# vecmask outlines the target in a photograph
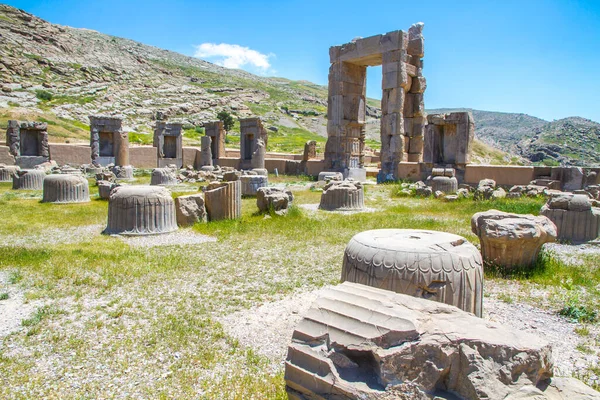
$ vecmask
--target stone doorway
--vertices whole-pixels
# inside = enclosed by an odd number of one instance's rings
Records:
[[[243,160],[251,160],[252,158],[254,139],[254,135],[252,134],[247,134],[246,136],[245,134],[243,138],[244,142],[244,149]]]
[[[99,153],[100,157],[114,157],[114,132],[99,132]]]
[[[164,141],[163,150],[164,158],[176,158],[177,156],[177,137],[173,136],[164,136]]]
[[[21,135],[20,140],[21,156],[40,156],[39,151],[39,132],[35,130],[31,130],[21,129]]]

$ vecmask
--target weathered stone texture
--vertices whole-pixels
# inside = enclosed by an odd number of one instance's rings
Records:
[[[80,175],[68,174],[56,174],[46,176],[43,181],[43,197],[42,202],[53,203],[73,203],[88,202],[90,201],[89,192],[89,185],[86,178]]]
[[[215,221],[225,219],[236,219],[241,217],[241,183],[238,179],[234,181],[222,182],[212,182],[206,187],[205,196],[205,203],[209,221]]]
[[[141,235],[167,233],[177,229],[176,216],[174,201],[169,190],[161,186],[151,186],[141,185],[139,186],[122,186],[114,188],[110,194],[107,226],[103,234]]]
[[[18,171],[13,177],[13,189],[18,190],[43,190],[43,181],[46,176],[45,171],[36,169],[37,170],[22,170]]]
[[[206,166],[213,166],[213,157],[211,147],[212,140],[210,136],[202,136],[201,139],[201,150],[197,157],[199,157],[199,162],[196,163],[196,169],[200,169]]]
[[[551,197],[545,205],[541,208],[540,214],[549,218],[556,225],[558,233],[558,239],[569,241],[575,243],[581,243],[593,240],[600,236],[600,208],[592,207],[588,196],[584,195],[575,195],[566,193],[557,196]]]
[[[157,185],[170,186],[177,185],[178,182],[177,177],[177,170],[170,168],[156,168],[152,171],[151,180],[151,185]]]
[[[268,186],[268,177],[261,175],[244,175],[240,177],[241,184],[242,196],[256,196],[259,188]]]
[[[557,233],[556,227],[551,220],[543,216],[534,216],[530,214],[525,215],[508,213],[496,210],[490,210],[474,214],[471,220],[471,229],[480,239],[482,256],[486,263],[507,267],[534,267],[543,244],[556,241]]]
[[[264,169],[264,161],[267,143],[268,143],[268,131],[264,128],[260,118],[246,118],[240,120],[240,167],[243,169],[257,168],[255,169]]]
[[[331,211],[338,210],[342,211],[351,210],[359,210],[364,209],[364,192],[363,185],[359,182],[355,182],[347,180],[341,181],[331,180],[324,188],[321,197],[319,208],[325,210]]]
[[[323,291],[294,331],[285,364],[285,378],[289,397],[293,399],[386,399],[397,398],[426,399],[438,395],[442,398],[491,399],[521,398],[521,394],[539,395],[538,399],[562,399],[549,396],[553,386],[548,380],[553,374],[552,348],[546,341],[528,334],[510,330],[496,323],[484,320],[451,306],[353,283],[347,282]],[[404,397],[398,389],[412,387],[414,391]],[[573,385],[574,390],[580,390],[579,385]]]
[[[293,201],[293,195],[291,191],[279,188],[269,187],[261,187],[257,192],[257,206],[260,212],[268,212],[271,210],[277,213],[285,213]]]
[[[98,180],[97,183],[99,197],[104,200],[108,200],[110,198],[110,194],[112,190],[113,189],[118,186],[118,185],[113,182],[108,181],[104,180]]]
[[[307,141],[304,147],[304,149],[302,161],[305,162],[311,159],[313,159],[317,157],[316,146],[317,146],[317,142],[313,140],[311,141]]]
[[[109,164],[114,164],[118,166],[125,166],[129,165],[129,155],[128,134],[122,130],[122,118],[115,116],[94,115],[89,116],[90,124],[90,136],[91,158],[92,164],[97,166],[100,165],[105,166]]]
[[[198,222],[206,222],[207,220],[204,198],[202,194],[194,194],[192,195],[180,196],[175,199],[177,222],[179,226],[190,226]]]
[[[473,116],[470,112],[455,112],[447,114],[432,114],[427,116],[428,123],[425,133],[423,152],[423,162],[430,164],[448,164],[455,165],[459,168],[464,169],[465,165],[470,163],[470,157],[474,138],[475,128]]]
[[[9,120],[6,135],[6,143],[9,148],[10,153],[15,157],[15,163],[23,169],[32,169],[37,165],[50,161],[50,154],[48,140],[47,123],[43,122],[37,122]]]
[[[447,194],[456,193],[458,189],[458,182],[455,177],[439,176],[435,176],[426,182],[431,187],[434,192],[441,191]]]
[[[157,149],[157,167],[161,168],[172,164],[177,166],[177,168],[181,168],[183,165],[182,123],[176,122],[165,122],[157,121],[154,133],[154,145]]]
[[[362,232],[354,236],[346,247],[342,269],[341,282],[349,281],[453,305],[478,316],[482,317],[483,281],[483,264],[478,249],[460,236],[442,232],[419,230],[397,229],[381,229]]]
[[[17,173],[20,169],[20,167],[11,165],[0,165],[0,182],[12,182],[13,180],[13,176],[17,174]]]
[[[214,160],[217,160],[226,156],[225,144],[225,140],[226,132],[222,121],[212,121],[204,123],[205,135],[211,139],[211,153]]]

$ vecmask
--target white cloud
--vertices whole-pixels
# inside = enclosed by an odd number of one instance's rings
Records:
[[[271,69],[270,58],[274,57],[274,54],[264,54],[252,49],[235,44],[226,44],[204,43],[197,46],[194,56],[199,58],[208,59],[218,65],[228,68],[240,69],[246,67],[252,67],[263,73],[269,72]]]

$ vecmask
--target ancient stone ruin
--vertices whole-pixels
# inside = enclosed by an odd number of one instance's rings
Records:
[[[0,182],[12,182],[13,180],[13,176],[15,176],[20,169],[20,167],[11,165],[2,165],[4,164],[0,165]]]
[[[366,179],[366,172],[364,168],[364,129],[366,109],[366,67],[382,65],[382,76],[381,161],[380,181],[397,178],[398,163],[405,160],[419,162],[422,158],[424,128],[426,123],[423,96],[426,86],[425,79],[422,74],[422,58],[424,54],[424,42],[422,34],[423,23],[413,24],[408,32],[396,31],[361,39],[357,39],[347,44],[330,48],[330,58],[328,108],[328,138],[325,151],[325,169],[342,172],[344,176],[362,180]]]
[[[240,178],[241,184],[242,196],[255,196],[260,188],[268,186],[268,177],[263,175],[242,175]]]
[[[177,173],[177,169],[169,167],[163,168],[155,168],[152,172],[150,185],[174,186],[178,184]]]
[[[305,162],[309,160],[317,158],[317,153],[316,149],[317,147],[317,143],[315,140],[311,140],[306,142],[304,148],[303,154],[302,161]]]
[[[102,232],[106,234],[137,235],[159,234],[171,232],[177,229],[176,216],[174,201],[169,190],[161,186],[120,186],[113,189],[110,193],[108,215],[108,223],[106,229]]]
[[[209,221],[215,221],[225,219],[236,219],[241,217],[241,184],[240,180],[222,182],[212,182],[206,187],[205,194],[205,204]]]
[[[548,218],[555,224],[558,231],[558,239],[568,241],[574,243],[583,243],[595,239],[600,236],[600,208],[592,207],[588,196],[577,194],[564,193],[551,197],[545,205],[541,208],[540,214]]]
[[[595,398],[594,391],[574,378],[553,378],[552,348],[547,341],[527,333],[514,331],[451,306],[349,282],[334,287],[324,289],[294,331],[288,350],[285,366],[286,389],[290,399],[411,399],[424,400],[433,398],[454,399],[504,399],[515,398],[556,399]]]
[[[291,191],[285,189],[272,187],[260,187],[257,192],[257,206],[260,212],[265,213],[271,211],[281,215],[286,213],[293,201],[293,195]]]
[[[263,126],[260,118],[246,118],[240,120],[240,169],[254,169],[252,168],[264,169],[264,163],[265,149],[267,144],[268,136],[267,130]]]
[[[154,145],[157,149],[157,167],[161,168],[166,167],[169,165],[175,165],[180,169],[183,165],[183,148],[182,123],[172,122],[157,121],[154,133]]]
[[[48,140],[47,123],[43,122],[24,122],[13,120],[9,120],[6,135],[6,144],[9,148],[10,154],[15,157],[15,162],[17,166],[26,169],[32,169],[37,165],[50,161],[50,154]]]
[[[209,137],[211,140],[210,148],[213,159],[213,164],[217,160],[226,156],[225,145],[225,140],[226,132],[222,121],[213,121],[204,123],[205,132],[205,136]]]
[[[43,190],[43,181],[46,176],[46,172],[41,169],[31,169],[29,170],[21,170],[17,171],[15,175],[13,175],[13,184],[12,188],[15,190]]]
[[[455,170],[452,168],[433,168],[431,175],[427,180],[426,184],[431,187],[432,192],[436,192],[440,191],[447,194],[456,193],[458,189],[458,182],[455,176]]]
[[[42,202],[47,203],[56,203],[58,204],[90,202],[89,191],[89,185],[87,179],[81,175],[71,174],[55,174],[46,176],[43,181],[43,195]]]
[[[183,196],[180,196],[175,199],[176,212],[177,222],[179,226],[190,226],[198,222],[207,222],[207,217],[204,198],[201,193]]]
[[[128,133],[122,130],[122,118],[114,116],[89,116],[90,122],[90,136],[91,156],[92,164],[96,166],[106,166],[110,164],[114,164],[113,172],[117,178],[124,179],[133,179],[133,168],[130,164],[129,157],[129,142]]]
[[[509,268],[520,267],[533,267],[536,263],[538,256],[543,244],[556,241],[557,233],[556,227],[551,220],[543,216],[534,216],[530,214],[525,215],[508,213],[492,209],[474,214],[471,220],[472,231],[479,237],[481,245],[481,252],[484,260],[487,264]]]
[[[346,180],[342,181],[336,180],[332,180],[324,186],[322,193],[319,208],[328,211],[354,211],[364,209],[364,189],[361,182],[355,182],[351,180]]]
[[[195,167],[199,170],[207,169],[211,171],[213,170],[213,159],[211,145],[212,147],[212,138],[209,136],[202,136],[201,139],[201,150],[199,154],[197,154],[196,163]]]
[[[463,178],[466,165],[470,163],[470,157],[472,145],[474,139],[475,127],[473,116],[470,112],[454,112],[447,114],[431,114],[427,116],[428,123],[426,128],[423,153],[423,161],[428,168],[443,167],[450,166],[459,171]]]
[[[460,236],[448,233],[434,231],[401,229],[380,229],[361,232],[352,238],[345,249],[341,281],[349,281],[452,305],[481,317],[482,313],[483,285],[483,261],[477,248]]]
[[[260,175],[268,176],[268,172],[265,168],[266,142],[259,138],[256,142],[254,150],[250,164],[252,170]]]

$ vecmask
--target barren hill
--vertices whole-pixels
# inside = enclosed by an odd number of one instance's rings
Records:
[[[269,145],[270,151],[301,151],[305,140],[316,140],[322,151],[326,138],[327,87],[308,82],[258,76],[239,70],[227,69],[199,59],[90,30],[55,25],[23,11],[0,4],[0,139],[2,141],[7,120],[12,118],[41,120],[49,123],[52,141],[88,142],[88,115],[98,113],[123,115],[133,143],[150,143],[153,122],[157,111],[184,122],[186,144],[198,144],[202,123],[214,119],[218,112],[225,109],[240,117],[255,115],[261,116],[271,130]],[[598,162],[598,131],[593,122],[564,124],[556,124],[526,115],[473,110],[479,142],[475,146],[475,159],[481,162],[501,163],[522,162],[520,154],[536,162],[563,163]],[[370,99],[368,108],[367,145],[375,149],[379,147],[379,127],[377,101]],[[569,151],[554,158],[554,147],[545,146],[560,140],[562,129],[572,133],[589,128],[593,130],[584,139],[569,141]],[[234,134],[229,137],[231,147],[238,139]]]

